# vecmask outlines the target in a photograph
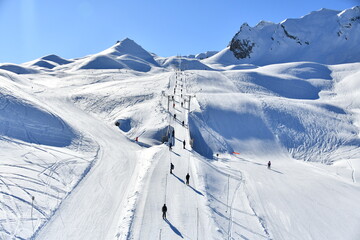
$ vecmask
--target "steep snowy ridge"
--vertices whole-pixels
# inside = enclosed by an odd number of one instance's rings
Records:
[[[327,9],[323,9],[311,13],[299,19],[287,19],[278,24],[262,21],[254,27],[251,27],[246,23],[242,25],[239,32],[235,34],[227,49],[204,61],[207,63],[221,63],[229,65],[229,61],[233,64],[251,63],[258,65],[263,65],[277,63],[304,61],[311,61],[328,64],[336,64],[350,62],[356,62],[360,60],[360,53],[357,46],[360,39],[360,7],[358,6],[341,12]]]

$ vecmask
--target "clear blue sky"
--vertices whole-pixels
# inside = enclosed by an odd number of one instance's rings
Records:
[[[220,50],[226,47],[233,36],[239,29],[242,23],[246,22],[253,26],[262,20],[271,21],[277,23],[287,18],[298,18],[320,8],[327,8],[337,10],[342,10],[360,4],[360,0],[305,0],[301,1],[283,0],[0,0],[0,62],[23,63],[50,54],[56,54],[65,58],[75,58],[99,52],[113,45],[116,41],[129,37],[141,45],[144,49],[162,56],[166,56],[195,54],[209,50]]]

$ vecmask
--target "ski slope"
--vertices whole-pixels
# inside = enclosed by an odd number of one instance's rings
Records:
[[[123,60],[136,59],[134,65],[128,62],[120,69],[113,69],[104,63],[96,69],[82,68],[92,56],[68,61],[56,56],[40,58],[55,66],[51,69],[31,61],[22,67],[37,70],[18,73],[11,70],[0,70],[0,152],[2,159],[0,166],[0,239],[206,239],[341,239],[352,240],[360,237],[360,190],[357,172],[360,168],[359,113],[359,95],[358,91],[359,63],[328,65],[311,62],[294,62],[262,66],[248,65],[230,67],[215,63],[202,70],[203,63],[173,58],[163,60],[164,65],[131,41],[127,40],[97,55],[116,59],[120,65]],[[165,202],[168,208],[167,220],[162,219],[161,208]],[[169,134],[174,145],[170,151],[168,142],[162,143]],[[184,183],[187,172],[191,175],[189,187]],[[132,68],[138,63],[146,64],[140,71]],[[175,165],[174,174],[170,174],[170,162]],[[272,162],[271,169],[267,169],[268,160]],[[176,138],[171,138],[172,129]]]
[[[185,90],[184,76],[180,73],[170,77],[170,88],[166,96],[174,96],[174,101],[170,98],[169,126],[170,143],[174,145],[171,148],[164,145],[158,148],[153,160],[147,176],[144,180],[144,188],[147,190],[140,194],[138,204],[134,216],[134,221],[129,232],[128,239],[173,239],[195,239],[199,237],[206,239],[212,239],[216,236],[216,232],[210,210],[206,205],[206,201],[204,193],[204,189],[198,189],[197,169],[193,159],[189,133],[187,126],[187,116],[189,108],[188,96]],[[164,203],[167,205],[168,211],[166,220],[161,219],[161,209]],[[190,173],[190,183],[187,187],[185,183],[185,174]],[[175,168],[172,174],[170,174],[170,163],[174,164]],[[185,141],[185,149],[182,142]],[[184,126],[181,124],[184,120]],[[171,135],[174,130],[174,136]]]

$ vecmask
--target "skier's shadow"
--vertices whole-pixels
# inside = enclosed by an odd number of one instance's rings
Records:
[[[190,185],[188,185],[194,192],[202,196],[204,196],[201,192],[197,190]]]
[[[176,178],[182,183],[185,184],[184,180],[183,180],[177,176],[173,173],[172,175]]]
[[[272,171],[280,174],[282,174],[284,173],[273,169],[269,169]]]
[[[202,196],[204,196],[201,192],[197,190],[190,185],[187,186],[189,187],[196,193]],[[185,181],[180,178],[173,173],[172,174],[173,176],[178,179],[181,183],[185,184]]]
[[[167,219],[165,219],[165,221],[170,227],[174,232],[175,233],[179,236],[179,237],[184,238],[181,233],[176,227],[172,225],[170,221]]]
[[[171,152],[178,156],[179,156],[181,155],[173,151]]]

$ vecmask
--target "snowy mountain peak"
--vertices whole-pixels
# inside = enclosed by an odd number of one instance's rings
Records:
[[[80,65],[75,68],[78,69],[131,69],[137,71],[146,72],[150,71],[153,66],[159,66],[157,62],[154,60],[153,56],[134,41],[126,37],[124,40],[118,42],[113,46],[97,54],[91,56],[82,61]]]
[[[255,28],[260,29],[267,26],[274,25],[274,23],[272,22],[262,20],[262,21],[259,22],[255,27]]]
[[[133,40],[129,38],[126,38],[121,41],[118,41],[115,45],[114,47],[116,48],[119,47],[132,49],[133,48],[143,48],[139,45]]]
[[[132,55],[138,57],[145,59],[152,59],[152,57],[150,53],[145,50],[139,45],[134,41],[128,38],[125,38],[125,39],[117,43],[112,47],[109,49],[112,53],[113,54],[118,56],[126,54]]]
[[[58,56],[54,54],[50,54],[52,55],[48,55],[41,58],[41,60],[45,60],[50,61],[54,63],[56,63],[60,65],[71,63],[71,61],[65,59]]]
[[[298,61],[311,61],[329,64],[346,63],[360,61],[360,50],[357,43],[360,42],[360,7],[358,6],[341,12],[324,8],[310,13],[300,18],[296,19],[289,18],[277,24],[269,22],[262,21],[254,27],[250,27],[247,23],[242,24],[238,33],[235,34],[228,47],[234,58],[229,59],[229,54],[220,53],[228,59],[222,59],[225,57],[213,56],[221,62],[232,62],[232,64],[247,63],[251,63],[259,65]]]

